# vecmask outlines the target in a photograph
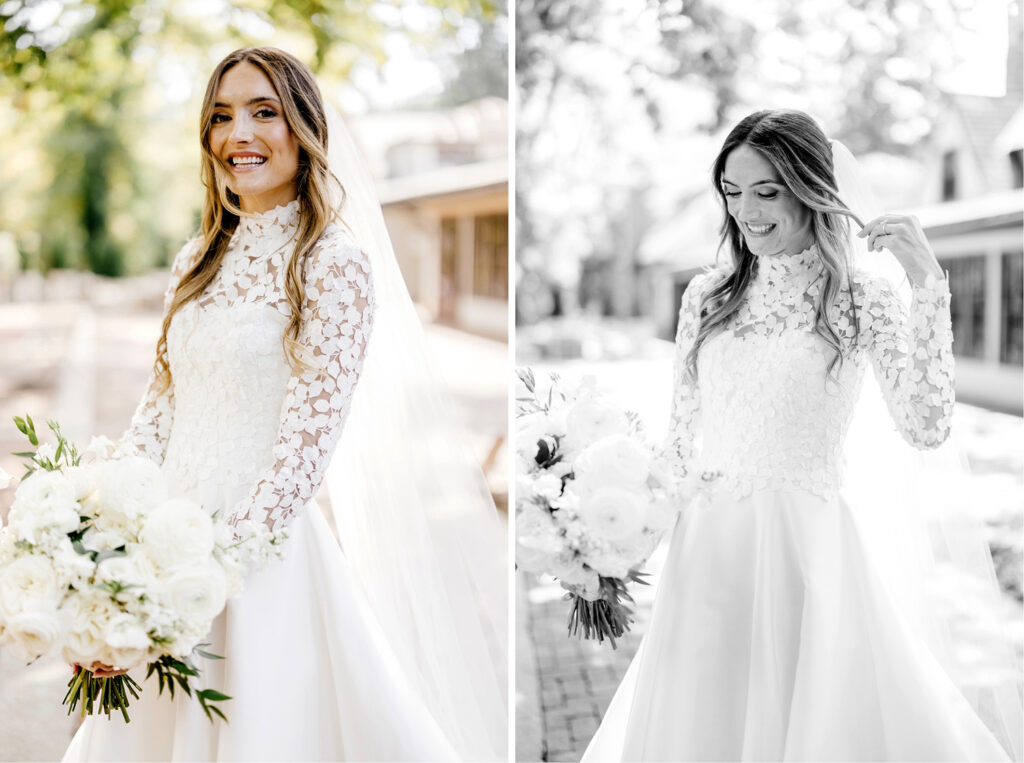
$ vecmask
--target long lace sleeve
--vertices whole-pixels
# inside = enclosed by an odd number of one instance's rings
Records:
[[[700,404],[700,390],[695,376],[687,372],[686,362],[700,326],[700,305],[704,292],[713,274],[703,273],[695,277],[688,286],[682,298],[675,341],[675,351],[672,404],[669,425],[664,450],[672,465],[673,472],[677,480],[682,480],[687,476],[690,464],[696,452],[696,440],[699,434]]]
[[[161,391],[151,370],[145,391],[134,413],[130,425],[119,442],[119,450],[125,453],[144,456],[159,464],[163,463],[174,410],[174,396],[173,383],[165,390]],[[200,244],[201,239],[191,239],[177,254],[173,263],[170,281],[165,291],[163,307],[165,317],[175,291],[183,276],[191,266]]]
[[[950,294],[946,280],[929,277],[923,285],[915,286],[909,314],[901,301],[883,281],[867,280],[862,283],[862,297],[858,312],[862,342],[869,354],[890,414],[904,439],[916,447],[924,449],[939,447],[949,435],[954,402],[952,336],[950,313]]]
[[[304,298],[299,346],[308,368],[295,370],[288,381],[272,463],[259,477],[245,500],[231,512],[232,521],[251,520],[262,522],[275,531],[284,527],[307,502],[314,497],[321,483],[331,455],[339,439],[361,369],[373,319],[374,306],[371,274],[366,254],[350,243],[333,244],[322,242],[308,257],[304,271]]]

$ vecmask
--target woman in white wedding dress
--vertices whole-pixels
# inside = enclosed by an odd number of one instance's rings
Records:
[[[937,448],[948,436],[953,405],[950,295],[944,276],[915,218],[891,214],[868,221],[859,234],[871,251],[890,250],[904,270],[914,296],[909,312],[886,280],[868,275],[853,266],[848,209],[837,192],[831,143],[810,117],[799,111],[760,111],[745,118],[728,135],[712,172],[725,212],[721,240],[732,261],[694,278],[683,297],[676,343],[676,364],[669,450],[687,498],[662,572],[649,628],[583,760],[742,761],[825,760],[1007,760],[1007,752],[912,629],[863,539],[856,512],[841,492],[843,446],[867,368],[872,366],[890,415],[903,438],[919,449]]]
[[[492,660],[467,626],[446,633],[447,622],[471,621],[456,593],[437,589],[423,593],[442,622],[415,620],[404,630],[377,616],[396,602],[374,600],[349,564],[325,519],[314,499],[351,411],[375,392],[356,389],[378,346],[379,314],[391,321],[403,305],[384,305],[381,286],[394,257],[387,243],[389,261],[374,260],[350,231],[346,215],[356,168],[328,161],[328,138],[337,143],[312,72],[294,57],[270,47],[236,51],[219,64],[210,79],[200,119],[205,195],[201,233],[175,257],[153,379],[121,444],[160,463],[173,489],[232,520],[253,519],[287,531],[286,558],[248,576],[244,592],[214,621],[209,650],[226,658],[220,661],[199,660],[199,687],[215,688],[233,698],[222,705],[229,722],[209,722],[195,701],[158,695],[155,680],[143,684],[143,696],[130,707],[131,721],[88,717],[72,741],[65,760],[443,760],[504,758],[506,724],[501,652]],[[339,518],[362,510],[366,522],[376,522],[376,508],[335,506],[344,546],[358,543]],[[467,539],[500,559],[500,532]],[[410,481],[414,476],[390,471],[410,464],[371,464],[389,480]],[[427,557],[410,553],[410,561],[431,584],[436,579]],[[376,423],[369,422],[349,451],[370,449]],[[424,522],[410,505],[394,508],[408,525]],[[397,529],[384,542],[409,551]],[[345,203],[332,187],[337,175],[349,196]],[[344,491],[331,486],[332,503],[345,501]],[[396,406],[392,378],[381,381]],[[416,649],[436,642],[438,651],[417,654]],[[494,514],[493,505],[483,501],[473,508]],[[466,662],[463,673],[450,668],[456,658]],[[420,430],[396,434],[414,442]],[[381,568],[378,576],[388,580],[395,572]],[[496,515],[483,520],[496,528]]]

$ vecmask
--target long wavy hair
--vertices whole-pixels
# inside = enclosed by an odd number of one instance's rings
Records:
[[[850,220],[862,223],[838,196],[830,141],[810,116],[797,110],[763,110],[751,114],[738,123],[728,135],[712,167],[713,184],[724,212],[719,250],[726,247],[731,253],[734,267],[727,276],[712,286],[703,296],[700,308],[700,327],[687,359],[687,372],[695,376],[697,353],[706,340],[723,329],[742,303],[757,268],[757,258],[748,248],[738,223],[729,213],[722,180],[728,155],[739,146],[747,145],[756,150],[773,165],[782,181],[793,194],[811,212],[813,240],[824,269],[823,282],[816,299],[814,331],[836,352],[827,369],[831,375],[843,360],[843,346],[836,324],[835,309],[841,289],[851,289],[849,275],[851,270],[849,246]]]
[[[327,119],[322,98],[313,74],[307,66],[290,54],[272,47],[253,47],[234,51],[219,63],[210,77],[200,114],[201,178],[206,190],[202,213],[199,251],[202,253],[184,275],[177,286],[165,316],[158,344],[154,371],[159,387],[165,390],[171,385],[171,375],[167,354],[167,334],[174,314],[192,300],[198,299],[215,278],[231,237],[242,214],[239,197],[227,187],[228,170],[209,147],[215,98],[223,76],[234,66],[246,61],[259,68],[271,82],[281,103],[283,116],[298,145],[298,167],[296,179],[299,219],[294,248],[287,264],[285,283],[285,296],[291,310],[290,320],[282,338],[285,353],[293,368],[308,365],[298,342],[304,293],[302,274],[303,263],[337,213],[336,199],[345,197],[339,180],[329,171]]]

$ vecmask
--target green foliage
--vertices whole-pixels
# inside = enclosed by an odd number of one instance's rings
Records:
[[[454,38],[453,32],[468,19],[483,20],[496,12],[492,0],[232,0],[224,11],[213,14],[188,0],[80,0],[44,4],[28,0],[0,2],[0,115],[9,114],[4,166],[0,164],[0,229],[15,232],[25,264],[41,268],[84,267],[101,274],[115,276],[168,262],[169,252],[195,230],[192,222],[201,199],[198,175],[195,120],[203,83],[217,60],[234,47],[267,43],[287,48],[308,62],[324,81],[343,81],[359,62],[379,67],[385,60],[385,36],[405,33],[416,45],[429,47]],[[404,9],[417,5],[434,11],[443,22],[431,33],[409,28]],[[24,157],[25,172],[18,172],[7,157]],[[55,11],[55,18],[42,18],[46,5]]]

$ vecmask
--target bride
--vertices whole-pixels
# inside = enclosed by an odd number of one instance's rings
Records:
[[[935,449],[948,437],[953,407],[950,290],[915,218],[887,213],[850,230],[853,215],[836,177],[841,144],[832,144],[809,116],[797,111],[759,111],[742,120],[729,134],[713,166],[714,186],[725,208],[721,241],[732,262],[694,278],[683,297],[679,323],[669,452],[688,499],[665,563],[648,631],[583,760],[1003,760],[1018,752],[1019,699],[1013,686],[1007,704],[989,703],[989,730],[891,593],[901,582],[887,577],[861,527],[859,506],[851,505],[841,474],[842,450],[868,366],[872,367],[889,415],[904,439],[918,449]],[[871,271],[885,248],[901,266],[896,286]],[[899,281],[908,281],[913,298],[908,310],[899,295]],[[900,512],[891,495],[881,512]],[[857,241],[867,244],[862,257],[855,257]]]
[[[202,174],[206,190],[201,233],[175,257],[153,377],[121,446],[157,461],[180,493],[236,522],[249,518],[289,532],[285,559],[249,576],[244,593],[218,617],[207,640],[224,661],[201,661],[201,684],[233,697],[224,707],[229,723],[210,723],[194,702],[160,695],[152,681],[131,709],[132,723],[92,716],[82,724],[64,760],[493,760],[506,757],[505,590],[501,528],[480,473],[456,454],[439,385],[428,369],[422,332],[398,270],[369,179],[341,122],[326,111],[313,75],[303,63],[274,47],[237,50],[219,63],[210,79],[201,112]],[[326,477],[343,552],[313,497]],[[103,675],[118,673],[117,666],[93,665]]]

